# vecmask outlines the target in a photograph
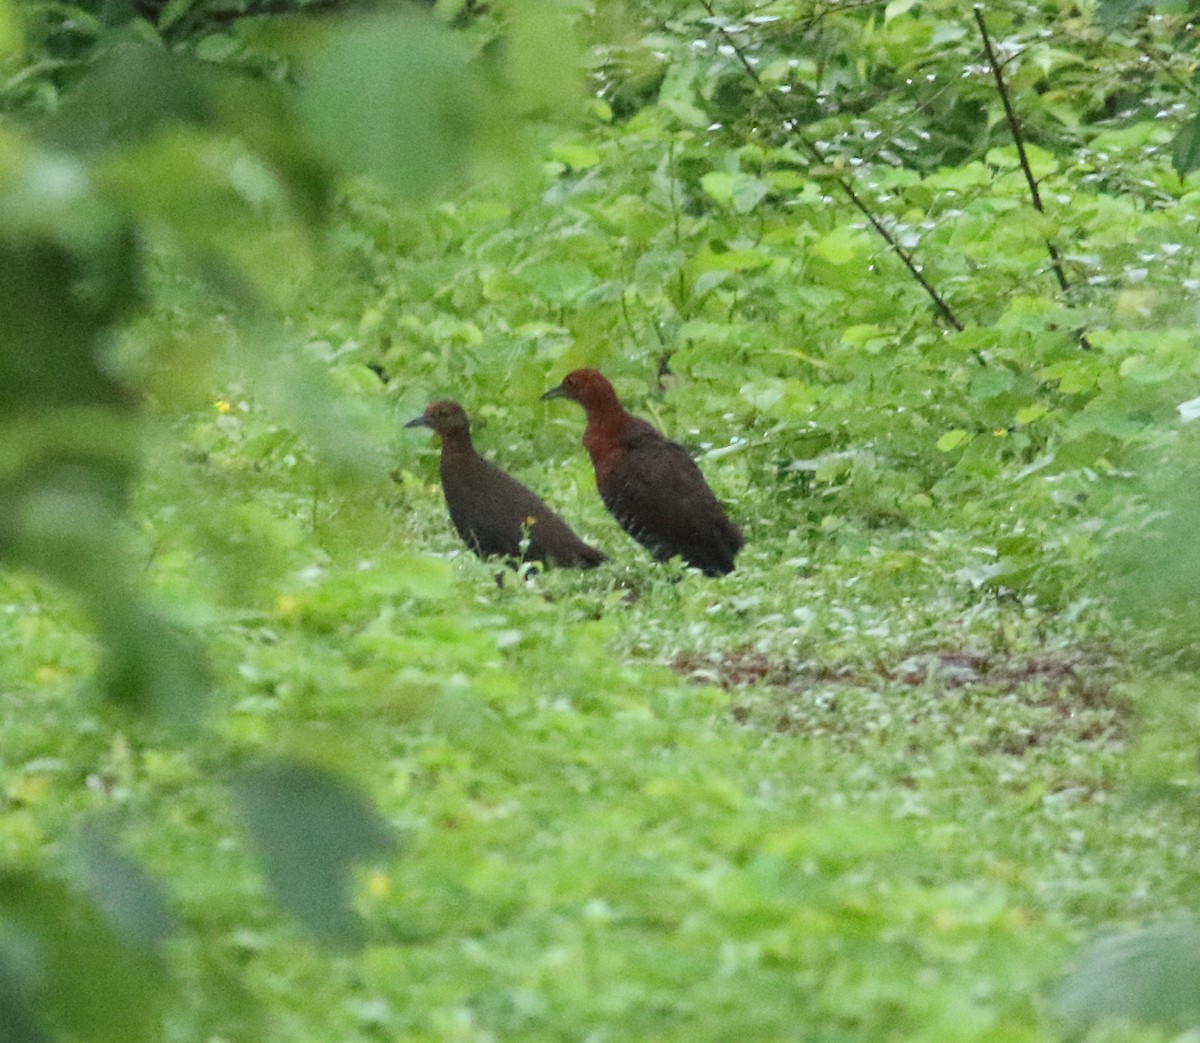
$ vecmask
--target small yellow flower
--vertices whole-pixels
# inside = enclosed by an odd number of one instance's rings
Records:
[[[376,899],[383,899],[389,897],[391,893],[391,886],[390,881],[386,874],[379,872],[374,872],[367,879],[367,892],[370,897]]]
[[[534,516],[530,515],[525,519],[525,523],[526,527],[532,528],[536,524],[538,519]]]
[[[277,616],[287,618],[294,616],[297,612],[300,602],[296,596],[288,594],[281,594],[276,597],[274,605],[274,611]]]
[[[1007,437],[1009,433],[1008,429],[1004,428],[996,428],[993,432],[994,437],[1000,438]]]
[[[63,679],[65,675],[63,670],[57,666],[48,664],[44,664],[37,667],[34,672],[34,679],[37,684],[44,685],[49,685],[58,683]]]
[[[43,803],[50,791],[50,780],[46,774],[32,774],[18,777],[6,788],[6,795],[13,803],[31,806]]]
[[[231,412],[233,407],[229,401],[222,399],[218,399],[213,404],[215,410],[222,414],[227,414]]]

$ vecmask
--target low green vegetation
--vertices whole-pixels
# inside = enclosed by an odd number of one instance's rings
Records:
[[[549,15],[518,3],[313,27],[301,5],[234,10],[200,1],[124,11],[0,6],[0,145],[0,495],[0,1043],[89,1040],[245,1043],[497,1041],[1168,1041],[1196,1027],[1197,789],[1195,473],[1197,186],[1191,40],[1182,14],[1137,4],[1013,4],[982,12],[1004,75],[994,82],[977,22],[956,3],[588,6]],[[747,538],[735,572],[718,580],[650,559],[603,510],[584,449],[580,409],[538,396],[583,364],[603,369],[628,407],[688,447]],[[433,440],[403,423],[443,396],[463,402],[478,449],[533,488],[612,560],[592,571],[507,569],[471,556],[445,517]],[[4,35],[20,13],[24,52]]]

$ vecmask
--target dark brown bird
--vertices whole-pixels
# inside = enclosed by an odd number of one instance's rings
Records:
[[[462,540],[481,558],[497,556],[518,560],[533,560],[565,567],[591,568],[608,559],[603,553],[583,542],[557,513],[525,486],[478,454],[471,440],[469,418],[458,403],[451,401],[430,402],[422,415],[405,424],[405,428],[429,427],[441,436],[440,477],[450,517]]]
[[[611,383],[595,369],[579,369],[567,374],[561,385],[543,394],[542,399],[566,397],[582,405],[588,419],[582,442],[592,458],[598,490],[605,504],[622,527],[662,562],[678,554],[691,566],[712,577],[733,571],[735,556],[745,543],[739,528],[730,521],[693,460],[683,447],[665,438],[651,424],[628,413],[619,402]]]

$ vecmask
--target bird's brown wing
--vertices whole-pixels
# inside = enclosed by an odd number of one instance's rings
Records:
[[[734,568],[734,557],[743,544],[741,533],[728,517],[689,454],[680,445],[642,427],[625,440],[610,475],[600,491],[605,504],[624,529],[662,561],[678,554],[690,565],[712,575],[725,574]]]
[[[569,567],[591,567],[607,559],[602,553],[584,543],[556,513],[530,489],[477,454],[451,463],[442,472],[443,487],[452,521],[459,534],[472,550],[483,557],[498,556],[536,560]],[[523,556],[521,545],[526,538],[528,542]]]

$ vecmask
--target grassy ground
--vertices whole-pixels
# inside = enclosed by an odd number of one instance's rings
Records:
[[[777,502],[740,500],[751,538],[737,573],[719,581],[650,564],[561,468],[545,468],[541,486],[613,553],[614,562],[589,574],[555,573],[503,585],[455,545],[421,442],[404,462],[407,477],[375,505],[398,523],[370,555],[330,554],[311,529],[312,505],[293,499],[287,565],[259,590],[259,610],[209,610],[202,619],[221,686],[209,744],[181,749],[99,714],[80,685],[93,655],[72,607],[24,576],[4,579],[0,856],[17,864],[54,865],[81,814],[112,814],[125,825],[128,850],[169,886],[180,927],[173,953],[181,987],[165,1040],[1057,1040],[1067,1032],[1050,1002],[1078,944],[1092,933],[1189,908],[1200,872],[1188,806],[1155,797],[1138,779],[1171,751],[1129,754],[1156,703],[1098,612],[1050,615],[971,586],[967,542],[849,526],[822,537],[790,532]],[[289,750],[347,772],[371,793],[401,842],[394,857],[363,868],[355,889],[369,937],[362,953],[328,953],[304,939],[273,909],[219,781],[243,753]],[[161,530],[147,573],[166,598],[194,585],[196,558],[182,531]],[[1089,1040],[1159,1040],[1171,1035],[1122,1027],[1078,1035]]]

